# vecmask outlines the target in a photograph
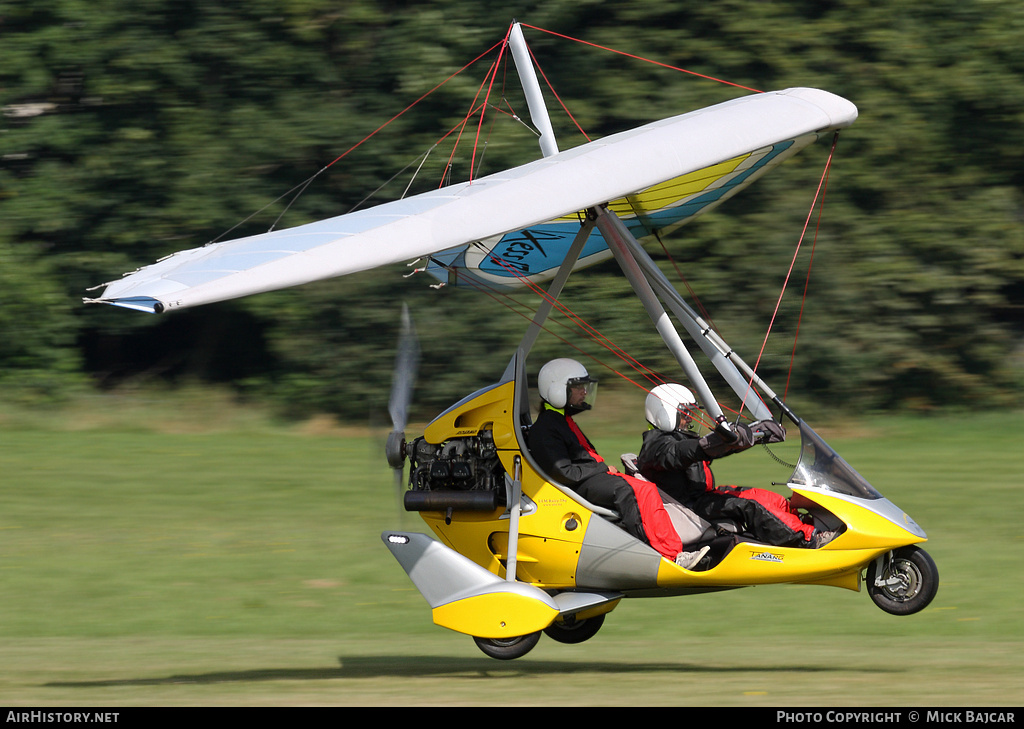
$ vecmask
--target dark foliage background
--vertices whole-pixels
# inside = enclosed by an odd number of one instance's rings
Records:
[[[860,107],[860,120],[840,137],[820,229],[815,218],[759,370],[776,388],[842,410],[1020,405],[1024,280],[1024,6],[1012,0],[875,3],[863,1],[654,0],[509,2],[342,0],[139,0],[135,3],[7,0],[0,11],[0,380],[6,397],[43,402],[85,388],[113,388],[142,381],[228,383],[246,398],[274,403],[291,417],[329,412],[347,419],[384,418],[401,303],[412,304],[425,354],[416,401],[426,415],[499,376],[523,330],[522,314],[477,293],[430,287],[434,280],[406,269],[380,271],[162,317],[80,304],[87,289],[168,254],[219,238],[298,224],[401,196],[420,157],[463,118],[495,53],[458,76],[333,165],[329,163],[502,38],[511,19],[759,90],[812,85],[846,96]],[[727,340],[752,363],[757,356],[830,148],[819,143],[725,206],[665,239],[672,262],[654,245],[672,278],[680,270]],[[739,89],[527,28],[527,38],[546,76],[584,130],[593,137],[739,95]],[[574,309],[622,348],[655,368],[672,368],[620,277],[606,266],[575,282],[566,294]],[[497,115],[477,159],[480,175],[538,156],[533,134],[513,119]],[[437,186],[451,151],[437,147],[410,189]],[[584,141],[569,118],[555,115],[561,148]],[[464,140],[452,160],[452,177],[466,178],[473,145]],[[554,336],[541,341],[538,359],[575,351]],[[801,288],[816,235],[807,305],[801,314]],[[509,104],[526,111],[511,76],[505,87]],[[623,367],[608,353],[598,353],[594,369]],[[798,323],[799,337],[792,375],[788,366]]]

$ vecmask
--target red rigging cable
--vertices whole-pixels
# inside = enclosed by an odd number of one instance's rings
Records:
[[[573,322],[591,340],[599,343],[641,375],[651,384],[645,385],[638,383],[622,372],[598,360],[591,355],[589,356],[604,367],[618,376],[645,390],[664,381],[661,377],[645,366],[612,342],[577,314],[569,309],[559,302],[552,300],[551,304],[567,319]],[[483,81],[478,89],[473,105],[470,111],[461,123],[457,127],[459,131],[459,135],[456,141],[457,146],[465,125],[476,113],[480,113],[473,153],[473,161],[470,166],[471,178],[475,167],[475,159],[484,113],[487,107],[491,105],[489,99],[502,58],[505,46],[503,46],[497,60],[491,65]],[[532,26],[523,24],[528,27],[599,48],[682,72],[753,91],[757,90],[699,74],[648,59],[590,43]],[[586,139],[591,140],[576,120],[553,86],[543,69],[530,49],[531,59],[536,66],[547,86],[566,114],[573,122]],[[549,298],[546,292],[524,276],[518,269],[491,253],[490,257],[494,262],[510,271],[527,288],[543,298]],[[544,330],[578,351],[585,353],[581,348],[570,343],[564,338],[554,334],[544,326]],[[496,300],[500,297],[510,299],[509,295],[492,291],[487,294]],[[483,103],[476,104],[484,85],[488,88]],[[658,237],[663,249],[671,261],[671,256],[660,237]],[[481,291],[484,287],[478,281],[473,284]],[[687,289],[696,300],[696,295],[687,283]],[[743,412],[743,403],[738,410],[732,412]],[[698,305],[703,312],[702,304],[697,300]],[[527,316],[521,312],[516,312],[525,318]],[[705,311],[705,317],[710,321]],[[681,274],[676,266],[677,273]],[[757,360],[760,362],[761,354]],[[506,46],[508,36],[506,35]],[[451,134],[451,130],[446,136]],[[781,294],[779,300],[781,304]]]
[[[802,298],[790,358],[789,370],[787,374],[786,386],[784,390],[783,399],[787,396],[795,360],[797,342],[803,318],[810,282],[810,278],[816,247],[817,238],[820,231],[821,220],[832,162],[838,142],[839,135],[837,131],[834,136],[832,146],[826,164],[821,184],[821,202],[818,208],[818,214],[814,237],[812,241],[811,252],[809,259]]]
[[[597,342],[639,375],[646,383],[638,381],[625,372],[604,361],[545,326],[541,328],[549,334],[606,370],[646,392],[656,386],[670,381],[661,374],[640,362],[616,345],[579,315],[557,300],[550,297],[546,291],[528,278],[516,267],[492,254],[491,260],[508,271],[526,287],[551,304],[563,316],[574,324],[589,340]],[[530,313],[514,309],[507,301],[519,302],[509,294],[498,290],[478,280],[468,279],[466,283],[514,312],[525,319],[530,320],[534,312],[522,303],[521,308],[527,309]],[[723,403],[718,404],[726,410],[738,415],[739,411]],[[569,325],[560,322],[559,326],[571,330]],[[441,267],[451,268],[436,261]]]
[[[508,45],[506,36],[506,43],[502,44],[498,57],[492,65],[489,75],[490,79],[487,88],[487,93],[484,99],[484,109],[481,110],[476,132],[470,166],[470,180],[472,180],[475,166],[476,155],[480,139],[480,133],[483,123],[486,107],[489,101],[495,78],[497,77],[497,70],[501,63]]]
[[[469,111],[458,126],[459,130],[450,155],[447,169],[450,170],[464,130],[470,119],[479,112],[479,119],[471,157],[469,172],[469,180],[472,181],[476,163],[476,155],[479,144],[480,132],[493,85],[499,67],[503,59],[507,41],[507,34],[505,39],[502,43],[497,59],[492,63],[479,86]],[[478,106],[477,101],[486,85],[487,91],[482,102]],[[443,177],[439,186],[445,185]],[[469,66],[464,66],[458,73]],[[492,46],[489,52],[496,46]],[[481,57],[480,55],[474,62]]]
[[[586,133],[555,90],[540,64],[536,59],[531,48],[528,49],[531,58],[544,79],[545,82],[555,98],[563,110],[587,141],[592,141],[589,135]]]
[[[475,115],[479,113],[469,171],[469,180],[472,181],[476,172],[476,160],[485,113],[488,108],[518,119],[510,105],[504,98],[504,77],[502,81],[502,102],[509,106],[510,112],[506,112],[490,102],[499,68],[506,69],[508,40],[513,26],[511,24],[504,38],[493,45],[419,97],[321,169],[304,182],[298,185],[280,198],[279,200],[297,190],[303,192],[313,180],[373,137],[454,78],[471,67],[498,48],[498,56],[489,67],[477,91],[468,113],[463,119],[435,142],[435,146],[457,132],[452,151],[439,185],[444,185],[451,170],[455,153],[467,125]],[[595,361],[618,376],[645,390],[653,386],[665,382],[665,379],[630,356],[575,313],[556,300],[552,300],[552,305],[584,332],[587,337],[603,346],[648,381],[648,385],[639,384],[625,374],[589,355]],[[756,89],[691,71],[647,58],[576,38],[539,27],[522,23],[522,27],[529,28],[588,46],[683,73],[754,92],[762,93]],[[562,109],[584,137],[589,141],[591,140],[573,115],[534,56],[532,49],[528,49],[532,60],[548,88]],[[518,269],[492,254],[491,259],[511,271],[526,287],[544,298],[548,298],[547,293],[521,273]],[[772,328],[796,258],[796,253],[787,276],[758,358],[759,363]],[[499,297],[513,299],[508,294],[484,291],[495,300]],[[832,158],[830,154],[823,180],[819,185],[819,193],[825,183]],[[659,235],[658,239],[666,255],[675,267],[676,265]],[[809,214],[799,241],[803,240],[810,218]],[[578,351],[584,351],[560,337],[555,336]],[[480,282],[472,282],[480,290],[484,290],[484,285]],[[687,283],[688,290],[696,301],[697,297]],[[794,337],[793,357],[795,357],[796,341]],[[681,274],[676,266],[676,270],[680,277],[686,283]],[[806,300],[806,291],[807,283],[805,282],[804,300]],[[800,316],[802,320],[803,308],[802,304]],[[743,407],[742,403],[738,412],[742,412]],[[703,310],[702,305],[697,301],[698,306]],[[793,369],[791,360],[790,375]],[[517,312],[522,316],[527,317],[521,312]],[[833,142],[833,153],[836,146]],[[798,242],[797,251],[801,248]],[[481,93],[484,98],[480,101]]]
[[[490,47],[471,61],[426,92],[365,137],[324,167],[325,170],[335,164],[389,125],[454,78],[498,47],[506,43],[506,38]]]
[[[784,279],[783,285],[781,290],[753,370],[755,374],[759,365],[776,319],[798,255],[815,209],[821,199],[821,206],[818,219],[819,227],[815,229],[814,243],[816,244],[817,235],[820,228],[820,213],[824,203],[824,194],[832,161],[838,140],[838,131],[834,136],[832,146],[816,192],[792,257],[790,266]],[[809,282],[810,264],[808,270],[808,277],[805,282],[804,301],[806,300],[807,284]],[[747,390],[752,390],[753,384],[753,377],[750,378]],[[804,302],[802,302],[800,311],[802,316]],[[790,377],[792,370],[792,359],[790,365]],[[812,261],[814,246],[812,244]],[[794,337],[794,354],[796,342]],[[787,392],[789,380],[787,376]]]
[[[763,93],[762,91],[736,83],[727,81],[674,66],[643,57],[576,38],[539,27],[521,23],[522,26],[536,30],[602,50],[607,51],[683,73],[732,86],[757,93]]]

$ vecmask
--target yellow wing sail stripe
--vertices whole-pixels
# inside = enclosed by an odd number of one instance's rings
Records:
[[[707,167],[653,186],[637,194],[611,201],[609,207],[617,216],[640,216],[659,211],[677,204],[691,196],[706,191],[712,184],[736,171],[751,155],[745,154],[715,165]],[[577,220],[579,215],[574,213],[557,220]]]

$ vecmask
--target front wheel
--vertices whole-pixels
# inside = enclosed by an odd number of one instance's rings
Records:
[[[541,633],[540,631],[526,635],[504,639],[495,639],[474,637],[475,644],[487,655],[498,660],[511,660],[522,657],[532,650],[540,640]]]
[[[923,610],[932,600],[937,592],[939,579],[937,567],[927,552],[915,546],[907,546],[894,551],[869,564],[867,572],[867,586],[868,592],[875,604],[888,613],[896,615],[910,615]]]

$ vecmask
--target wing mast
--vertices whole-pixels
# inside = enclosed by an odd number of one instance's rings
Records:
[[[690,334],[740,397],[744,399],[743,388],[749,389],[749,382],[742,377],[734,364],[702,333],[700,321],[659,270],[619,217],[604,205],[591,212],[575,239],[570,253],[563,262],[541,306],[538,310],[519,348],[528,353],[573,267],[586,239],[595,225],[608,243],[616,260],[653,321],[659,334],[693,385],[706,412],[724,429],[728,429],[728,423],[714,395],[654,291],[652,278]],[[539,142],[544,158],[557,154],[558,149],[543,96],[520,24],[515,21],[509,35],[509,43],[527,102],[531,120],[540,132]],[[750,404],[755,419],[769,418],[772,414],[756,396]]]
[[[550,120],[525,39],[519,23],[514,22],[509,35],[509,43],[517,70],[526,98],[531,119],[540,135],[539,143],[544,157],[549,157],[559,152]]]
[[[622,221],[604,206],[598,211],[597,224],[624,274],[647,311],[662,339],[681,367],[692,385],[701,404],[721,430],[731,431],[728,422],[711,390],[667,313],[663,307],[644,271],[638,263],[631,250],[642,249]],[[769,413],[762,417],[771,417]]]
[[[771,417],[771,413],[755,393],[751,392],[751,385],[755,385],[790,418],[797,424],[798,420],[781,399],[724,340],[682,297],[635,238],[631,237],[624,239],[644,274],[666,304],[682,323],[690,336],[699,346],[741,400],[747,402],[756,420]]]

